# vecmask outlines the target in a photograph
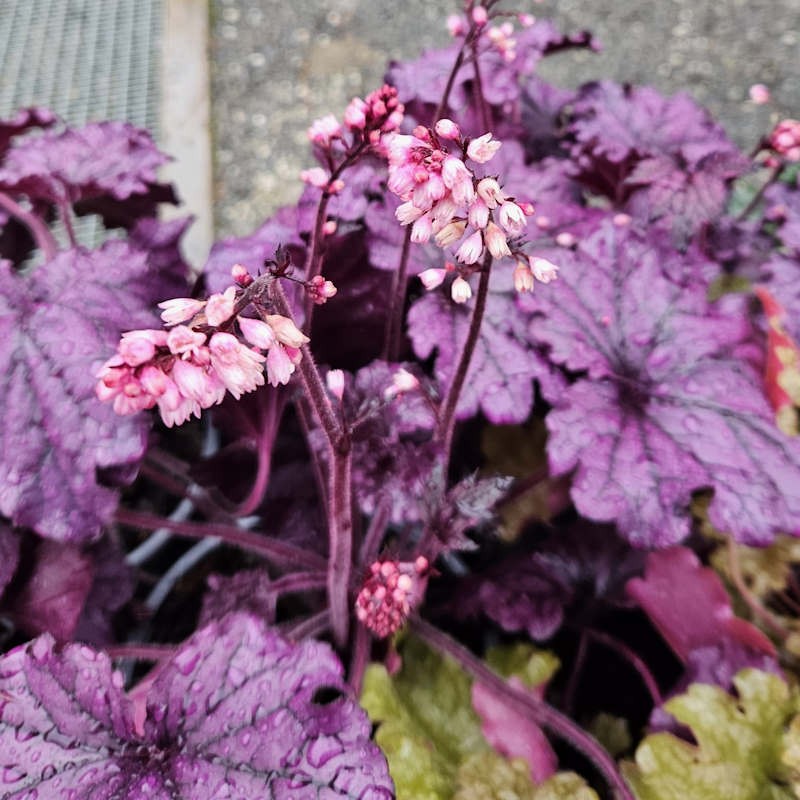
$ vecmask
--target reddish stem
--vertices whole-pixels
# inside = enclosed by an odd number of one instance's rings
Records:
[[[737,221],[743,221],[753,212],[763,198],[767,189],[777,181],[784,168],[784,164],[777,164],[772,170],[768,178],[754,195],[746,206],[737,217]]]
[[[615,761],[595,739],[569,718],[545,702],[510,685],[468,650],[449,636],[420,618],[416,617],[409,622],[413,631],[428,644],[440,652],[451,657],[476,680],[511,707],[529,714],[533,721],[551,733],[567,742],[588,759],[602,775],[618,800],[635,800],[634,796],[618,771]]]
[[[467,335],[460,354],[455,373],[440,411],[435,437],[444,447],[445,467],[449,462],[455,419],[455,412],[466,378],[479,336],[487,300],[492,259],[491,255],[487,252],[481,271],[475,305]]]
[[[58,251],[55,239],[44,221],[33,212],[25,209],[4,192],[0,191],[0,207],[4,209],[28,228],[37,246],[42,252],[46,261],[52,260]]]
[[[327,582],[331,624],[336,644],[343,648],[347,642],[350,615],[349,596],[349,585],[352,566],[353,521],[352,508],[352,455],[349,441],[345,436],[331,451],[332,461],[330,473],[328,520],[330,546]]]
[[[313,638],[321,636],[330,626],[330,612],[326,609],[308,617],[302,621],[293,623],[285,627],[283,631],[286,637],[298,641],[307,638]]]
[[[356,697],[360,696],[362,688],[364,674],[370,657],[370,651],[371,637],[365,626],[358,624],[355,631],[355,637],[349,671],[349,682]]]
[[[407,275],[411,241],[411,226],[406,226],[399,265],[393,276],[390,298],[390,304],[387,314],[384,337],[383,358],[389,361],[397,361],[399,357],[402,329],[402,320],[408,279]]]
[[[271,562],[284,566],[295,566],[316,570],[325,569],[325,561],[318,556],[294,545],[266,537],[231,525],[218,523],[204,523],[170,520],[154,514],[119,508],[115,515],[115,520],[118,524],[137,529],[153,531],[163,528],[173,531],[176,535],[196,539],[217,537],[228,544],[256,554]]]

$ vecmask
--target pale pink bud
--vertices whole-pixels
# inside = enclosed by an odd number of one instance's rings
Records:
[[[338,228],[337,222],[334,220],[328,220],[323,224],[322,229],[323,235],[328,236],[335,234]]]
[[[522,262],[517,262],[513,275],[514,286],[516,291],[520,293],[531,292],[534,288],[534,277],[528,265]]]
[[[497,207],[498,203],[505,201],[505,196],[500,187],[499,183],[493,178],[483,178],[478,182],[477,189],[478,196],[485,202],[489,209],[493,209]]]
[[[502,145],[500,141],[492,139],[492,133],[487,133],[469,142],[467,150],[467,154],[470,159],[478,163],[485,163],[492,159]]]
[[[556,265],[541,257],[530,256],[529,261],[530,267],[533,274],[536,279],[545,284],[549,283],[557,278],[558,268]]]
[[[208,300],[205,309],[205,314],[209,325],[216,327],[227,321],[232,316],[234,309],[236,297],[236,286],[231,286],[226,289],[224,293],[220,294],[212,294]]]
[[[461,132],[459,126],[451,120],[447,118],[444,118],[437,121],[434,128],[437,135],[444,139],[453,140],[457,140],[461,136]]]
[[[468,282],[460,276],[455,279],[451,285],[451,297],[454,302],[460,304],[466,303],[472,296],[472,291]]]
[[[484,235],[486,245],[493,257],[497,259],[511,255],[506,236],[500,228],[494,222],[488,222]]]
[[[323,276],[317,275],[307,284],[307,288],[316,305],[323,305],[329,299],[335,296],[337,292],[337,288],[330,280],[326,280]]]
[[[322,189],[326,187],[330,177],[327,171],[320,167],[315,167],[301,171],[300,177],[303,182],[312,186]]]
[[[147,393],[155,397],[159,397],[163,396],[172,382],[168,376],[161,369],[153,365],[147,365],[142,368],[138,375],[139,380],[142,386]]]
[[[340,401],[344,398],[343,397],[345,386],[345,379],[344,372],[339,369],[330,369],[326,375],[326,381],[327,387],[331,394]]]
[[[472,177],[472,173],[460,159],[454,156],[447,156],[443,161],[441,174],[444,185],[448,188],[452,189],[460,183],[468,180],[471,184]]]
[[[187,327],[182,325],[178,325],[170,330],[167,336],[166,344],[170,351],[175,355],[195,355],[198,350],[205,344],[206,336]]]
[[[618,213],[614,215],[612,220],[613,224],[618,227],[624,227],[629,226],[632,220],[631,216],[625,213]]]
[[[308,137],[312,143],[324,147],[328,147],[333,138],[340,136],[341,132],[341,128],[339,122],[334,116],[330,114],[314,121],[308,130]]]
[[[507,201],[500,206],[498,218],[501,226],[512,235],[519,235],[524,231],[527,221],[523,210],[515,203]]]
[[[404,368],[400,368],[392,375],[392,384],[397,393],[404,393],[414,391],[418,389],[420,384],[419,379],[414,375]]]
[[[463,242],[456,253],[457,260],[465,264],[472,264],[478,261],[483,252],[483,241],[480,232],[476,231]]]
[[[525,13],[519,13],[517,17],[520,24],[523,28],[527,28],[532,26],[535,22],[535,16]]]
[[[749,89],[749,97],[752,102],[757,105],[763,105],[769,103],[771,99],[770,91],[766,85],[759,83],[752,85]]]
[[[562,247],[567,248],[571,248],[575,246],[577,240],[573,234],[568,232],[560,232],[555,238],[556,244]]]
[[[446,269],[430,268],[419,273],[419,277],[425,289],[429,291],[439,287],[443,282],[447,273]]]
[[[487,23],[488,19],[488,12],[484,6],[476,6],[472,12],[472,18],[474,23],[479,27],[483,26]]]
[[[331,182],[328,188],[329,194],[337,194],[342,191],[345,186],[345,182],[341,179],[338,179]]]
[[[789,161],[800,161],[800,121],[792,119],[788,119],[780,121],[771,133],[769,138],[771,147],[778,153],[782,155]]]
[[[489,217],[489,208],[485,201],[479,198],[470,205],[468,216],[469,223],[475,228],[481,229],[486,227]]]
[[[241,331],[246,340],[251,344],[264,350],[267,350],[275,344],[276,338],[274,331],[268,324],[260,320],[240,316],[238,320]]]
[[[218,332],[211,337],[209,344],[213,368],[218,378],[229,392],[238,400],[242,394],[253,391],[259,386],[264,385],[263,355],[245,346],[234,335],[224,332]]]
[[[288,383],[295,370],[295,365],[283,346],[277,345],[269,350],[266,359],[266,367],[268,382],[273,386],[284,385]]]
[[[235,283],[240,286],[245,287],[249,286],[253,282],[253,278],[250,274],[246,267],[240,264],[235,264],[231,269],[231,276]]]
[[[132,367],[138,366],[152,359],[156,351],[156,345],[150,331],[144,330],[138,330],[124,333],[118,346],[118,352],[120,356],[126,364]],[[158,333],[164,333],[159,330]]]
[[[536,217],[535,223],[538,228],[542,230],[546,230],[551,227],[551,219],[546,215],[540,215]]]
[[[466,220],[454,220],[446,225],[436,234],[435,239],[438,246],[445,247],[459,240],[464,233],[466,226]]]
[[[344,123],[352,130],[363,130],[366,125],[366,115],[368,110],[368,106],[366,102],[360,98],[356,97],[351,100],[344,113]]]
[[[175,298],[158,303],[158,307],[162,309],[161,318],[165,325],[172,326],[186,321],[190,319],[203,309],[206,302],[189,298]]]
[[[411,231],[411,241],[415,243],[424,243],[430,240],[432,232],[432,222],[429,214],[424,214],[413,223]]]
[[[296,326],[292,320],[281,315],[266,315],[265,321],[273,330],[278,341],[283,344],[298,348],[310,341]]]
[[[204,407],[208,407],[214,403],[208,401],[214,394],[214,386],[205,369],[180,359],[175,361],[172,367],[171,376],[182,395],[199,403]]]
[[[467,27],[464,18],[459,15],[449,15],[446,22],[447,28],[450,35],[454,37],[463,35],[467,32]]]
[[[520,202],[519,205],[526,217],[532,216],[535,212],[535,208],[533,204],[529,202]]]

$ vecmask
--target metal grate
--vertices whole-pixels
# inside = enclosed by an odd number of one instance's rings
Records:
[[[158,102],[159,51],[163,0],[0,0],[0,119],[21,107],[35,105],[48,106],[73,126],[99,120],[123,120],[148,129],[155,137],[158,132]],[[102,236],[96,218],[79,219],[77,234],[84,243],[93,244]]]

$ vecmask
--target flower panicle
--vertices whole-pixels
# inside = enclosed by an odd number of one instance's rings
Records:
[[[267,383],[276,386],[288,383],[302,357],[301,347],[309,341],[291,319],[277,314],[267,314],[261,319],[241,316],[248,306],[246,290],[254,281],[244,267],[235,264],[231,272],[235,283],[223,292],[213,294],[205,301],[188,298],[175,298],[159,303],[164,328],[129,331],[123,334],[114,355],[104,363],[97,375],[96,394],[101,401],[111,402],[116,413],[125,416],[156,407],[167,427],[182,424],[192,416],[199,417],[203,409],[220,404],[228,392],[237,399]],[[336,293],[333,284],[324,280],[316,289],[324,300]]]

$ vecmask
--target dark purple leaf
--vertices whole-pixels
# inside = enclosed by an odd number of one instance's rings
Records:
[[[277,600],[277,596],[272,587],[273,581],[266,569],[257,568],[248,570],[241,570],[230,576],[211,574],[207,580],[207,590],[204,595],[198,623],[199,628],[234,612],[245,612],[270,624],[274,624]]]
[[[727,644],[740,646],[773,657],[776,650],[767,637],[752,624],[734,615],[730,599],[717,573],[701,564],[695,554],[686,547],[673,547],[666,550],[649,554],[644,577],[630,579],[626,591],[642,608],[678,657],[686,664],[691,653],[701,648],[713,648]]]
[[[689,533],[689,504],[694,491],[712,488],[715,494],[710,509],[711,523],[746,543],[768,543],[778,531],[797,531],[800,508],[800,442],[785,436],[775,427],[773,414],[763,394],[761,374],[743,355],[755,355],[752,329],[739,297],[713,306],[706,299],[706,282],[690,279],[697,270],[692,257],[685,259],[683,286],[675,278],[681,271],[680,257],[659,238],[644,239],[631,231],[608,225],[580,243],[574,252],[561,251],[560,280],[528,300],[540,310],[530,329],[534,339],[550,346],[553,362],[586,374],[563,392],[557,407],[548,416],[548,453],[552,470],[558,474],[575,471],[571,493],[579,511],[592,520],[616,521],[625,537],[642,546],[663,547],[681,540]]]
[[[521,98],[522,122],[522,139],[525,145],[526,153],[536,160],[549,156],[564,156],[564,150],[561,144],[564,125],[562,118],[564,107],[575,100],[575,92],[552,86],[534,75],[524,83]]]
[[[180,241],[192,222],[192,217],[176,219],[164,222],[152,217],[147,217],[138,220],[130,231],[128,237],[129,243],[148,254],[148,260],[159,285],[151,287],[151,296],[157,296],[159,301],[182,296],[186,292],[189,267],[183,258],[180,248]]]
[[[71,203],[107,198],[114,204],[116,214],[123,213],[119,204],[129,200],[139,201],[135,213],[152,216],[157,202],[174,198],[169,187],[159,183],[157,171],[169,159],[156,148],[150,135],[145,131],[121,122],[90,123],[82,128],[30,137],[10,148],[0,169],[0,186],[8,190],[24,194],[33,199],[56,203],[65,201]],[[145,206],[140,205],[142,200],[148,201]]]
[[[42,107],[33,107],[19,110],[14,117],[0,121],[0,158],[4,155],[13,137],[17,136],[33,128],[47,128],[56,123],[58,119],[54,112]]]
[[[93,560],[76,546],[43,540],[37,544],[32,568],[24,584],[9,600],[9,609],[18,627],[33,637],[42,633],[51,633],[58,641],[66,641],[72,638],[93,581]]]
[[[0,522],[0,597],[1,599],[6,587],[12,579],[19,563],[20,551],[20,547],[19,534],[12,528],[4,522]]]
[[[0,273],[0,373],[3,377],[4,423],[0,437],[0,510],[17,525],[30,527],[48,538],[76,542],[95,538],[116,507],[117,492],[98,483],[95,470],[134,464],[145,452],[146,417],[120,417],[95,397],[96,370],[114,351],[121,331],[151,326],[154,318],[148,310],[161,283],[145,255],[122,242],[114,241],[95,251],[65,251],[27,277],[16,275],[6,266]]]
[[[761,231],[761,221],[738,220],[732,217],[722,216],[708,230],[704,247],[710,258],[723,266],[726,272],[735,274],[753,280],[758,280],[761,266],[768,257],[774,246],[771,238]]]
[[[457,418],[464,419],[482,412],[494,424],[523,422],[530,413],[534,400],[533,381],[538,380],[545,398],[554,398],[560,394],[562,383],[545,358],[531,344],[527,332],[530,316],[522,310],[512,290],[508,290],[505,284],[509,276],[499,273],[492,278],[494,285],[504,291],[490,291],[479,338],[457,409]],[[408,315],[408,333],[417,356],[424,359],[436,352],[435,375],[444,388],[450,384],[467,333],[473,305],[457,305],[441,291],[428,293],[413,304]],[[495,271],[508,269],[501,263]],[[555,289],[551,286],[540,290],[544,292]]]
[[[256,231],[247,237],[222,239],[213,246],[203,272],[208,292],[222,292],[232,284],[231,267],[238,263],[247,267],[253,275],[258,274],[265,260],[273,258],[279,244],[287,247],[295,265],[302,268],[305,257],[305,244],[298,234],[297,207],[288,206],[280,209]]]
[[[355,701],[348,697],[339,661],[327,645],[311,641],[290,644],[249,616],[233,616],[203,629],[182,645],[149,689],[143,730],[135,730],[131,705],[123,693],[121,675],[112,672],[108,657],[84,646],[70,645],[58,653],[51,638],[44,636],[0,659],[0,749],[4,758],[5,800],[21,800],[34,790],[49,800],[166,800],[179,796],[197,800],[270,798],[276,800],[304,800],[341,797],[353,800],[391,799],[394,793],[384,757],[370,739],[370,723]],[[330,702],[317,698],[319,690],[342,695]]]

